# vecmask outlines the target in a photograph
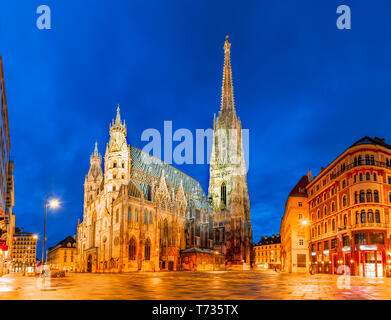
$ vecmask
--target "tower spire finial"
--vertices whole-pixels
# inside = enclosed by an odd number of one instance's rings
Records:
[[[234,99],[233,92],[232,73],[230,59],[230,51],[231,43],[228,42],[229,37],[227,34],[226,39],[226,40],[224,44],[224,49],[225,55],[224,59],[223,82],[222,89],[221,110],[234,110]]]
[[[121,124],[120,110],[120,106],[118,103],[117,108],[117,113],[116,117],[115,124]]]
[[[96,140],[95,144],[94,155],[95,157],[99,156],[98,149],[98,143]]]

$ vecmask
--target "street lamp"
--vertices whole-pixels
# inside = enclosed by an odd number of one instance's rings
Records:
[[[45,259],[45,245],[46,237],[45,239],[46,229],[46,219],[47,215],[48,199],[49,201],[49,206],[51,209],[55,209],[60,206],[60,202],[55,198],[52,195],[48,195],[46,198],[45,203],[45,207],[44,226],[43,242],[42,253],[42,265],[44,265]],[[52,198],[49,200],[50,196]]]

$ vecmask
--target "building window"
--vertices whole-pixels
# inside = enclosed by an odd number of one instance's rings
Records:
[[[360,203],[364,203],[365,201],[365,193],[362,189],[360,192]]]
[[[325,241],[324,244],[324,250],[328,250],[329,248],[329,241]]]
[[[378,191],[375,190],[374,193],[374,202],[379,203],[379,198]]]
[[[302,219],[302,214],[298,214],[298,219]]]
[[[364,210],[362,210],[361,213],[361,223],[366,223],[366,214]]]
[[[153,217],[152,213],[150,213],[149,218],[149,224],[152,224],[153,222]]]
[[[335,204],[333,201],[331,206],[332,208],[332,212],[336,211],[335,210]]]
[[[389,194],[389,203],[391,203],[391,191]]]
[[[345,228],[347,225],[347,216],[345,213],[343,220]]]
[[[367,190],[366,198],[367,202],[372,202],[372,194],[371,190]]]
[[[150,259],[151,243],[150,239],[149,238],[146,240],[145,247],[145,260],[149,261]]]
[[[366,181],[370,181],[370,174],[368,173],[366,173]]]
[[[370,244],[384,244],[384,234],[382,233],[370,233],[369,236],[370,240]]]
[[[358,211],[356,211],[356,224],[359,224],[360,220],[360,216]]]
[[[367,238],[365,233],[361,233],[359,234],[355,234],[355,244],[358,245],[366,245],[367,243]]]
[[[148,222],[147,212],[144,212],[144,224],[146,225]]]
[[[343,206],[346,206],[347,204],[347,199],[346,194],[343,198]]]
[[[376,209],[375,216],[375,221],[376,223],[380,223],[380,212],[377,210]]]
[[[304,244],[304,239],[299,239],[299,246],[303,246]]]
[[[221,202],[222,202],[225,207],[226,205],[226,184],[224,183],[222,183],[221,188]]]
[[[377,176],[375,172],[373,175],[373,180],[376,181],[377,181]]]
[[[358,158],[358,165],[362,165],[362,159],[360,155]]]
[[[332,231],[335,231],[336,226],[335,221],[335,219],[333,219],[332,222]]]
[[[116,212],[116,223],[120,222],[119,221],[119,209],[117,209]]]
[[[342,188],[344,189],[346,186],[346,182],[344,179],[342,183]]]
[[[298,202],[298,207],[302,207],[302,202]]]
[[[365,159],[366,165],[369,165],[370,163],[369,156],[367,155],[366,154]]]
[[[349,236],[344,236],[343,239],[343,245],[344,247],[349,246],[350,246],[350,240]]]
[[[138,211],[137,210],[135,211],[134,220],[136,222],[138,222]]]
[[[129,243],[129,260],[136,260],[136,242],[134,238],[135,237],[132,237]]]
[[[374,157],[372,154],[371,159],[371,165],[374,165],[375,163]]]
[[[374,221],[373,212],[374,211],[370,210],[368,212],[368,223],[373,223]]]
[[[113,168],[116,168],[117,167],[117,163],[115,162],[113,162]]]
[[[337,247],[337,243],[338,245],[337,239],[332,239],[331,242],[331,249],[336,249]]]
[[[327,233],[328,232],[327,229],[327,222],[325,222],[324,227],[324,232]]]
[[[391,176],[389,176],[388,179],[388,184],[390,184],[391,186]]]
[[[361,172],[359,175],[359,180],[362,181],[363,181],[363,175]]]

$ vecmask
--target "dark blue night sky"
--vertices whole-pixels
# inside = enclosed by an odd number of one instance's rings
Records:
[[[49,213],[47,229],[49,246],[76,232],[77,219],[82,218],[83,186],[95,140],[99,142],[99,150],[103,155],[108,138],[109,123],[115,115],[117,103],[121,104],[121,113],[128,126],[128,143],[141,148],[146,144],[140,140],[142,131],[147,128],[163,129],[163,120],[172,120],[174,129],[187,128],[194,133],[197,128],[212,128],[213,114],[219,111],[220,102],[225,34],[230,34],[232,63],[236,108],[244,128],[250,129],[250,166],[248,174],[254,241],[267,234],[278,233],[287,195],[299,179],[310,167],[315,175],[354,142],[365,135],[382,137],[391,142],[390,120],[391,90],[391,1],[326,0],[322,1],[260,1],[174,0],[160,1],[130,0],[105,1],[89,0],[7,0],[0,3],[0,52],[3,56],[10,125],[12,158],[15,162],[15,201],[16,225],[43,236],[44,195],[53,192],[61,197],[62,209]],[[342,4],[350,5],[352,12],[352,30],[341,31],[336,28],[336,7]],[[52,13],[52,30],[37,30],[36,25],[36,8],[42,4],[50,5]],[[198,180],[207,193],[209,172],[207,165],[176,166]]]

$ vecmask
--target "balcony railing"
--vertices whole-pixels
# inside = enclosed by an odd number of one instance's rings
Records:
[[[385,162],[377,161],[371,161],[361,160],[361,162],[355,162],[348,165],[341,170],[336,173],[332,174],[330,174],[330,179],[332,180],[336,178],[345,172],[355,167],[364,166],[374,166],[383,168],[387,168],[391,169],[391,166],[389,165],[387,166]]]

